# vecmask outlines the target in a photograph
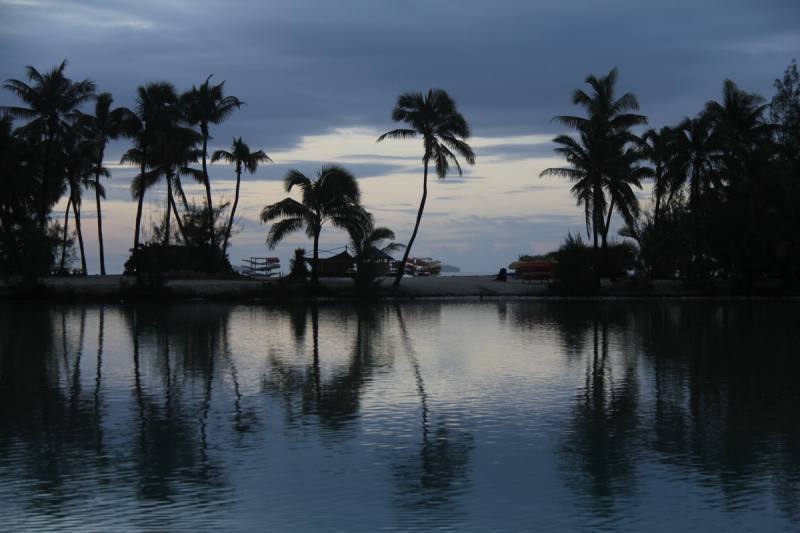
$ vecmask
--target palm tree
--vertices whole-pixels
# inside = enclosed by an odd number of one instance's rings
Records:
[[[208,176],[206,159],[207,155],[207,144],[209,137],[209,124],[221,124],[237,109],[245,103],[232,96],[224,96],[223,88],[225,81],[217,85],[210,85],[209,80],[214,75],[210,75],[199,88],[193,85],[192,89],[185,92],[181,95],[181,102],[184,107],[185,118],[190,124],[199,126],[203,140],[202,157],[202,168],[206,192],[210,227],[213,228],[213,213],[210,183]],[[212,230],[212,245],[216,247],[215,234]]]
[[[31,120],[22,130],[45,138],[45,152],[42,176],[42,195],[39,216],[40,225],[44,228],[51,204],[52,196],[50,189],[51,165],[54,144],[65,130],[70,130],[70,124],[77,116],[75,112],[85,103],[95,98],[95,84],[89,79],[74,83],[63,75],[67,62],[65,58],[61,65],[42,75],[31,65],[26,66],[29,81],[35,82],[33,86],[15,79],[6,80],[3,87],[29,107],[0,107],[0,111],[13,118]]]
[[[179,101],[173,84],[166,82],[150,82],[138,87],[134,109],[126,123],[125,132],[128,137],[134,138],[135,146],[124,154],[121,163],[138,164],[141,172],[133,180],[131,186],[132,197],[138,200],[133,253],[137,273],[139,272],[138,253],[143,202],[146,191],[160,180],[161,173],[157,171],[147,173],[147,168],[155,168],[152,159],[153,146],[163,139],[164,133],[175,118],[175,105]]]
[[[406,122],[412,129],[396,129],[381,135],[376,142],[380,142],[386,138],[413,138],[418,135],[422,136],[424,150],[422,160],[424,166],[423,181],[423,193],[413,232],[405,251],[401,265],[393,285],[398,287],[404,273],[403,266],[407,260],[417,234],[427,197],[427,186],[428,164],[432,159],[435,163],[437,175],[441,180],[446,177],[451,162],[455,165],[460,175],[462,171],[454,152],[458,153],[471,165],[475,165],[475,155],[470,146],[463,142],[471,136],[470,126],[457,110],[455,102],[443,89],[430,89],[426,95],[419,93],[404,93],[400,95],[392,112],[392,119],[396,122]]]
[[[102,229],[101,194],[102,190],[99,179],[101,174],[108,175],[102,166],[105,148],[109,141],[118,139],[122,136],[125,122],[130,120],[131,111],[125,108],[110,109],[114,100],[110,93],[103,92],[97,95],[93,115],[82,115],[79,120],[83,128],[82,134],[96,144],[97,150],[95,172],[95,184],[100,264],[101,275],[106,275],[104,259],[104,246]]]
[[[85,255],[85,249],[82,236],[80,209],[82,205],[82,196],[84,187],[97,188],[97,194],[105,196],[102,186],[91,179],[96,171],[106,175],[108,172],[104,168],[97,169],[96,160],[97,145],[92,142],[83,141],[75,134],[65,136],[62,143],[63,151],[63,165],[66,172],[66,177],[69,188],[69,196],[64,228],[64,248],[66,247],[67,228],[69,209],[71,204],[75,221],[81,259],[82,274],[87,276],[87,269]],[[64,261],[64,249],[62,250],[62,270]]]
[[[647,117],[629,112],[639,110],[638,100],[631,92],[616,99],[615,93],[618,71],[616,67],[607,75],[599,78],[591,75],[584,81],[592,87],[593,92],[589,94],[578,88],[572,93],[572,103],[585,108],[587,118],[575,116],[557,116],[552,119],[579,132],[579,140],[563,134],[556,137],[553,142],[562,145],[555,151],[565,157],[573,168],[550,168],[543,171],[539,177],[550,175],[564,177],[578,182],[571,191],[585,207],[586,222],[592,222],[594,237],[595,279],[599,285],[600,273],[600,262],[598,244],[598,236],[603,240],[602,248],[607,251],[607,236],[611,215],[614,209],[626,220],[638,213],[638,202],[630,186],[641,187],[640,179],[650,173],[637,165],[642,158],[641,153],[625,146],[636,143],[637,139],[630,131],[631,127],[647,124]],[[610,205],[606,197],[606,192],[610,193]],[[604,220],[608,208],[608,218]]]
[[[211,163],[222,160],[235,164],[235,170],[237,178],[236,184],[235,197],[226,231],[222,248],[223,255],[225,253],[230,235],[236,209],[238,204],[241,174],[243,169],[251,174],[255,173],[259,163],[274,163],[261,149],[251,153],[249,146],[240,137],[237,141],[234,137],[231,152],[223,150],[217,150],[212,154]]]
[[[703,190],[709,191],[712,183],[717,178],[714,173],[713,162],[722,150],[719,136],[713,129],[713,117],[705,112],[692,119],[684,118],[676,129],[675,146],[676,152],[676,165],[687,170],[689,185],[689,199],[695,227],[698,251],[702,248],[701,232],[699,220],[700,200]]]
[[[387,241],[393,241],[396,237],[393,231],[387,227],[375,227],[373,215],[366,212],[367,220],[352,224],[346,228],[350,239],[350,245],[354,251],[357,272],[356,283],[370,283],[378,274],[374,264],[381,254],[391,254],[404,249],[405,245],[395,242],[383,243]]]
[[[675,141],[676,135],[674,130],[667,125],[658,130],[651,128],[647,129],[642,136],[639,145],[645,158],[653,163],[655,206],[653,224],[655,234],[659,225],[660,212],[662,207],[668,208],[673,198],[683,187],[685,179],[685,170],[676,167],[675,162],[676,158]]]
[[[184,242],[187,246],[191,244],[183,223],[178,212],[174,196],[178,195],[188,212],[188,205],[181,185],[180,176],[189,176],[199,183],[203,184],[203,177],[202,172],[187,166],[198,162],[202,151],[196,146],[200,140],[200,134],[193,129],[181,126],[179,122],[179,112],[175,112],[166,126],[161,141],[154,147],[152,155],[153,168],[166,178],[167,184],[167,198],[165,219],[164,245],[169,245],[170,231],[170,215],[174,212],[175,219]]]
[[[298,202],[290,197],[264,208],[259,216],[263,223],[281,219],[272,225],[266,241],[270,250],[274,249],[280,241],[290,234],[303,229],[308,237],[313,239],[313,251],[314,267],[312,271],[312,282],[317,283],[319,278],[318,258],[319,238],[323,225],[329,220],[334,227],[345,229],[356,223],[366,224],[369,216],[360,204],[360,190],[354,175],[344,168],[335,164],[326,164],[318,171],[316,180],[310,179],[295,169],[290,169],[284,178],[284,187],[287,193],[296,185],[302,192],[302,201]]]

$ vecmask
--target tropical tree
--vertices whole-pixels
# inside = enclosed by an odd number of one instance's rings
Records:
[[[317,174],[317,179],[313,181],[295,169],[289,170],[283,180],[285,191],[290,192],[295,185],[301,189],[301,202],[288,198],[267,206],[261,211],[260,218],[263,223],[281,219],[272,225],[266,241],[270,250],[274,249],[278,243],[291,233],[304,229],[307,236],[313,240],[313,257],[315,266],[312,271],[312,282],[318,282],[319,276],[318,260],[319,248],[319,238],[323,225],[329,221],[335,228],[346,229],[355,224],[368,224],[369,216],[360,204],[360,189],[354,175],[343,167],[335,164],[325,164]]]
[[[95,185],[100,265],[100,275],[106,275],[104,256],[104,245],[102,229],[102,215],[100,199],[103,195],[99,177],[103,175],[109,176],[107,170],[103,168],[104,149],[109,142],[122,136],[125,123],[131,119],[131,111],[125,108],[110,109],[114,101],[111,93],[103,92],[96,97],[93,115],[81,115],[79,123],[82,127],[82,135],[96,145],[95,180]]]
[[[378,258],[384,254],[391,254],[404,249],[405,245],[393,242],[396,237],[393,231],[387,227],[375,227],[373,214],[367,213],[367,220],[349,225],[346,229],[349,236],[349,243],[353,250],[357,270],[356,285],[367,285],[373,281],[378,274],[375,264]],[[386,245],[385,241],[392,241]]]
[[[169,245],[170,231],[170,215],[174,214],[177,225],[184,242],[187,246],[193,244],[190,239],[176,205],[175,195],[181,200],[187,213],[190,209],[183,190],[180,176],[189,176],[202,185],[204,181],[202,172],[192,168],[188,165],[197,163],[201,155],[201,151],[197,146],[201,138],[200,134],[192,129],[181,125],[181,118],[180,109],[176,109],[165,123],[160,142],[153,148],[152,159],[152,168],[167,180],[167,195],[165,219],[164,245]]]
[[[223,150],[217,150],[212,154],[211,163],[222,160],[235,165],[236,179],[236,185],[234,201],[224,238],[222,249],[223,254],[225,253],[230,234],[239,197],[241,174],[243,169],[253,175],[256,171],[259,163],[274,163],[261,149],[251,153],[249,146],[240,137],[238,140],[234,138],[230,152]]]
[[[72,207],[78,239],[81,259],[82,274],[87,275],[87,269],[85,255],[85,250],[82,233],[80,213],[84,188],[98,188],[97,195],[105,196],[102,185],[91,180],[97,170],[96,160],[97,145],[80,139],[76,134],[64,136],[61,145],[63,149],[61,157],[66,179],[69,189],[69,196],[65,218],[61,268],[64,268],[64,252],[67,242],[67,233],[69,209]],[[107,175],[106,170],[101,167],[100,172]]]
[[[70,124],[77,118],[76,111],[83,105],[95,98],[95,84],[89,79],[74,83],[63,74],[67,63],[66,58],[60,65],[43,74],[30,65],[26,66],[28,79],[35,84],[30,85],[15,79],[6,80],[3,87],[29,107],[0,107],[0,111],[13,118],[31,120],[23,129],[24,134],[37,136],[45,139],[45,151],[41,178],[42,194],[40,199],[39,216],[40,226],[44,228],[50,207],[59,199],[52,194],[51,188],[52,162],[54,155],[54,146],[65,130],[71,130]]]
[[[676,134],[674,147],[676,151],[676,165],[687,170],[686,178],[689,183],[689,199],[695,230],[698,251],[702,249],[702,244],[700,224],[700,202],[703,191],[708,192],[714,184],[721,190],[721,184],[714,170],[713,161],[722,149],[719,136],[713,128],[713,118],[707,113],[703,112],[693,119],[684,118],[676,128]]]
[[[138,271],[138,251],[144,198],[147,189],[158,183],[163,174],[158,170],[147,172],[148,168],[152,169],[156,166],[152,157],[153,149],[164,137],[164,132],[168,130],[175,118],[175,105],[179,100],[173,84],[166,82],[149,82],[137,88],[134,108],[125,125],[125,134],[134,140],[134,146],[123,155],[120,163],[135,164],[140,167],[140,172],[133,180],[131,186],[132,197],[138,201],[133,250],[134,264]]]
[[[191,90],[184,92],[181,96],[185,119],[190,124],[199,126],[203,141],[202,154],[202,167],[208,207],[209,223],[213,227],[212,215],[213,211],[210,183],[206,163],[210,124],[218,125],[225,121],[230,115],[244,103],[233,96],[224,96],[224,81],[218,85],[210,85],[209,80],[214,75],[210,75],[200,87],[192,86]],[[212,245],[216,247],[216,242],[212,239]]]
[[[631,92],[616,99],[616,86],[618,71],[615,67],[608,75],[598,78],[590,74],[585,81],[592,89],[591,95],[578,88],[572,93],[572,103],[584,108],[588,117],[570,116],[556,116],[553,120],[578,131],[578,140],[564,133],[553,140],[560,146],[554,150],[566,159],[572,168],[547,168],[539,175],[565,177],[576,182],[571,192],[584,207],[587,229],[590,221],[593,229],[595,280],[598,285],[601,271],[598,238],[602,239],[602,248],[607,251],[607,237],[611,214],[615,209],[626,221],[638,214],[639,205],[631,186],[641,188],[640,181],[642,177],[650,176],[650,172],[637,164],[644,157],[640,152],[627,146],[636,144],[638,138],[630,132],[630,128],[647,123],[647,117],[629,112],[639,110],[638,100]]]
[[[469,165],[475,165],[475,155],[470,146],[465,142],[471,135],[470,126],[457,110],[455,101],[442,89],[430,89],[426,95],[419,93],[404,93],[399,96],[396,104],[392,111],[392,120],[396,122],[404,122],[409,125],[410,129],[396,129],[379,136],[376,143],[388,138],[404,139],[421,136],[423,140],[423,192],[413,232],[405,251],[401,265],[405,264],[417,234],[427,198],[428,163],[433,159],[439,179],[445,179],[452,161],[461,176],[462,171],[455,154],[463,156]],[[393,285],[398,287],[405,270],[401,266]]]

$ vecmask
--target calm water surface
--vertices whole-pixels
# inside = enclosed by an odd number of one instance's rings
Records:
[[[0,307],[0,531],[196,531],[225,530],[294,531],[797,531],[800,527],[800,303],[772,301],[559,302],[456,300],[418,303],[221,304],[205,302],[92,304],[3,303]]]

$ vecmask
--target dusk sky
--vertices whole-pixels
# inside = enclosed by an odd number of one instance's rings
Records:
[[[323,1],[86,0],[0,0],[0,78],[26,80],[26,64],[44,73],[67,58],[66,76],[75,81],[91,78],[99,91],[112,92],[117,106],[132,107],[135,87],[149,81],[169,80],[181,91],[203,83],[207,76],[247,104],[223,124],[212,128],[209,150],[229,149],[233,136],[240,137],[254,150],[262,149],[276,162],[246,176],[237,213],[244,227],[229,250],[234,266],[247,256],[278,255],[285,265],[297,245],[311,249],[311,242],[300,232],[269,253],[264,243],[269,228],[258,221],[260,209],[285,197],[281,181],[289,167],[311,176],[326,162],[341,163],[359,178],[365,204],[381,226],[393,228],[402,243],[409,239],[422,190],[421,140],[389,140],[375,144],[377,136],[396,127],[389,115],[399,93],[440,87],[449,93],[472,128],[476,165],[430,184],[427,206],[412,255],[433,257],[468,271],[496,271],[524,253],[545,253],[557,247],[568,231],[584,231],[583,215],[564,180],[538,177],[544,168],[564,165],[554,154],[553,135],[567,131],[550,121],[554,115],[582,113],[570,103],[570,94],[591,74],[601,76],[619,67],[618,95],[633,91],[652,127],[674,125],[685,116],[695,116],[708,100],[719,99],[725,77],[771,100],[774,82],[800,53],[800,4],[797,0],[632,2],[619,0],[583,1]],[[112,173],[103,210],[107,270],[119,274],[133,240],[136,205],[130,198],[129,184],[137,169],[117,164],[130,143],[118,140],[106,149],[106,163]],[[90,274],[99,272],[94,203],[87,192],[82,215]],[[209,169],[215,201],[232,197],[235,175],[231,165],[213,164]],[[322,250],[344,245],[346,235],[326,226],[322,235]],[[149,191],[145,202],[154,215],[163,207],[164,186]],[[7,91],[0,91],[0,106],[20,105]],[[203,190],[194,184],[186,189],[200,202]],[[63,221],[66,199],[52,213]],[[640,199],[648,201],[650,184],[645,184]]]

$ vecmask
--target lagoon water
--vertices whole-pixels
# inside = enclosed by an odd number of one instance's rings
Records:
[[[0,527],[2,531],[500,531],[798,531],[800,517],[800,301],[612,301],[452,300],[419,302],[223,303],[200,302],[92,304],[2,303],[0,313]]]

